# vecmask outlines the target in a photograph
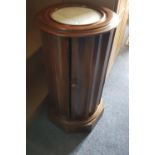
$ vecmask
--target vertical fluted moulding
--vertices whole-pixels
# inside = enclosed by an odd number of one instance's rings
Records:
[[[112,11],[107,8],[100,6],[93,6],[89,4],[80,4],[62,3],[60,4],[52,5],[42,10],[37,14],[36,19],[37,23],[40,28],[42,32],[43,47],[45,67],[49,84],[49,112],[48,112],[50,120],[62,128],[67,131],[79,131],[90,130],[95,124],[101,115],[103,111],[103,105],[101,97],[105,79],[109,59],[111,51],[112,43],[114,35],[114,29],[118,24],[119,20],[117,15]],[[92,8],[102,16],[97,22],[89,24],[78,25],[62,23],[60,21],[56,21],[52,19],[52,13],[60,9],[66,8],[74,10],[73,9],[75,6],[78,11],[78,8],[86,9],[90,12]],[[79,17],[85,15],[85,10],[84,13],[78,14]]]

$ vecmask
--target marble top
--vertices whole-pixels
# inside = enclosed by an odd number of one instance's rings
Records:
[[[93,9],[84,7],[64,7],[66,8],[61,8],[50,14],[50,17],[54,20],[58,22],[63,24],[74,25],[85,25],[94,23],[98,22],[101,18],[102,17],[101,13]]]

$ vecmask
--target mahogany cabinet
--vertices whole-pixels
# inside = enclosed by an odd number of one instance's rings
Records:
[[[42,33],[43,49],[45,65],[49,86],[49,91],[50,93],[48,102],[49,106],[49,119],[60,127],[67,131],[79,131],[90,130],[94,126],[104,109],[101,97],[104,85],[108,63],[111,51],[113,36],[115,28],[118,24],[119,20],[117,15],[109,9],[102,6],[93,6],[89,4],[63,3],[52,5],[40,11],[36,17],[36,22],[41,30]]]

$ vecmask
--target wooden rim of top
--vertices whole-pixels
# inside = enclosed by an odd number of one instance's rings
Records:
[[[101,6],[95,6],[90,4],[76,3],[61,3],[59,4],[51,5],[41,10],[36,16],[36,22],[40,29],[45,32],[55,35],[59,36],[70,37],[86,36],[93,35],[109,31],[117,26],[119,22],[119,18],[118,15],[109,9]],[[66,7],[84,7],[92,9],[98,11],[102,16],[100,20],[96,22],[91,24],[81,25],[72,25],[64,24],[57,22],[50,17],[50,13],[51,14],[57,10]]]

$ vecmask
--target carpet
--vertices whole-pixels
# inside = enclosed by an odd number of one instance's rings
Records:
[[[128,95],[129,91],[128,80],[128,61],[129,53],[127,48],[123,47],[113,67],[111,72],[106,80],[103,92],[103,98],[105,105],[105,109],[103,114],[93,130],[89,133],[74,133],[68,134],[64,132],[58,128],[49,121],[47,117],[47,106],[43,105],[40,112],[36,116],[31,125],[27,127],[27,155],[129,155],[129,111],[128,102],[129,100]]]

